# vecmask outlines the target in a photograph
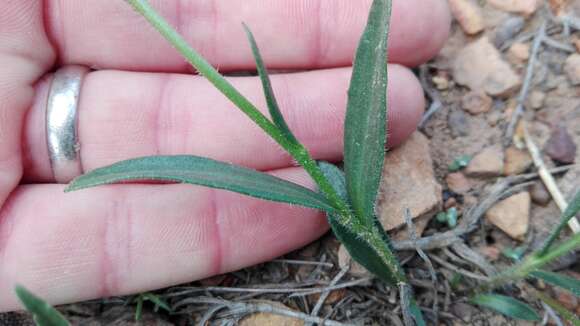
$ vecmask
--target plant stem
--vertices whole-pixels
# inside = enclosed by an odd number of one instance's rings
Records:
[[[501,286],[509,282],[525,278],[532,272],[538,269],[552,261],[580,247],[580,234],[577,234],[572,237],[557,247],[541,256],[539,251],[534,253],[533,253],[527,257],[524,261],[510,269],[493,277],[485,284],[483,286],[479,287],[477,292],[484,292]]]
[[[307,171],[327,198],[343,215],[351,215],[350,210],[348,206],[338,195],[318,167],[315,160],[311,157],[306,149],[301,144],[297,144],[288,139],[280,129],[263,114],[195,50],[189,46],[183,37],[162,17],[150,5],[147,0],[126,0],[130,5],[158,30],[160,34],[170,42],[186,59],[195,68],[222,93],[283,148]]]
[[[543,255],[547,253],[553,243],[571,219],[573,219],[580,208],[580,191],[578,191],[571,202],[568,205],[562,214],[561,220],[557,227],[554,229],[540,251],[538,255]]]

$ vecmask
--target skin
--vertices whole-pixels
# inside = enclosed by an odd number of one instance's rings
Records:
[[[64,194],[62,185],[54,183],[48,159],[44,129],[44,110],[52,70],[66,64],[83,64],[99,69],[87,76],[82,87],[79,123],[82,164],[85,171],[124,159],[153,154],[194,154],[227,161],[265,171],[313,188],[312,180],[276,145],[202,78],[194,75],[177,53],[122,1],[24,0],[0,2],[0,219],[0,312],[20,308],[12,290],[18,282],[55,304],[144,291],[200,279],[266,261],[311,242],[329,230],[323,215],[318,211],[252,199],[238,194],[185,185],[117,185]],[[342,156],[343,120],[352,59],[371,1],[249,0],[233,7],[230,0],[199,1],[154,1],[154,5],[221,71],[233,72],[253,67],[252,55],[240,25],[243,20],[253,29],[269,68],[310,71],[274,75],[273,85],[290,126],[316,159],[339,161]],[[425,105],[420,85],[407,67],[419,65],[436,54],[447,37],[450,19],[445,0],[394,0],[394,15],[390,39],[389,146],[398,146],[415,128]],[[261,108],[266,108],[258,79],[251,77],[232,78],[235,85]]]

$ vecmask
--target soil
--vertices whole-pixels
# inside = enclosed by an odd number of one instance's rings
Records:
[[[207,280],[156,291],[174,310],[173,315],[161,310],[155,312],[153,304],[145,303],[142,325],[190,325],[206,319],[210,325],[233,325],[257,310],[256,302],[305,314],[311,314],[320,296],[319,292],[308,295],[298,295],[306,290],[328,286],[341,271],[338,262],[339,242],[330,234],[309,245],[278,260]],[[427,118],[420,131],[430,139],[431,154],[437,179],[443,187],[443,200],[451,199],[461,213],[481,203],[493,186],[505,177],[470,179],[473,188],[465,194],[456,194],[448,190],[445,180],[450,162],[463,155],[475,155],[484,148],[495,145],[505,146],[513,140],[504,136],[517,105],[519,90],[506,97],[494,97],[491,110],[473,115],[462,108],[462,98],[472,90],[456,83],[453,78],[453,64],[458,52],[467,45],[485,35],[494,40],[506,20],[517,16],[494,9],[480,0],[486,23],[485,31],[469,37],[456,22],[447,45],[440,55],[417,71],[421,76],[426,90],[443,105]],[[464,244],[486,259],[479,266],[462,257],[459,249],[453,246],[425,251],[434,264],[438,281],[434,287],[426,263],[413,252],[399,252],[416,293],[416,297],[430,324],[453,325],[532,325],[532,323],[515,321],[469,304],[464,294],[477,282],[457,272],[458,270],[482,276],[486,274],[485,266],[493,270],[501,270],[513,263],[501,253],[505,250],[524,246],[527,253],[537,247],[546,237],[560,215],[558,207],[552,199],[546,206],[531,203],[529,229],[523,241],[514,240],[480,216],[474,230],[463,236]],[[503,59],[508,60],[509,45],[515,43],[531,45],[540,25],[546,21],[548,37],[569,50],[544,43],[540,48],[530,85],[530,94],[535,92],[537,104],[526,101],[523,117],[535,142],[542,149],[554,128],[566,129],[576,147],[580,145],[580,88],[572,85],[563,66],[567,58],[576,52],[580,33],[572,29],[570,35],[546,5],[524,21],[523,29],[503,41],[500,48]],[[316,315],[322,318],[347,324],[382,325],[403,325],[397,291],[376,280],[347,274],[334,283],[352,285],[332,291]],[[134,297],[122,297],[58,307],[74,324],[93,325],[132,325],[135,311]],[[569,199],[580,187],[580,165],[575,165],[565,172],[555,175],[559,189]],[[500,291],[523,300],[543,314],[545,309],[527,294],[524,284],[517,283]],[[272,324],[305,325],[301,318],[282,321],[264,313],[258,318],[242,321],[241,325],[267,325]],[[580,313],[578,301],[569,298],[547,285],[536,282],[532,285],[559,300],[574,312]],[[579,267],[577,256],[571,255],[550,266],[570,276],[578,277]],[[0,325],[32,325],[29,315],[20,313],[0,314]],[[423,237],[449,230],[433,218],[423,233]],[[509,62],[523,82],[529,59],[519,63]],[[550,168],[559,165],[544,154],[544,161]],[[580,2],[570,1],[571,13]],[[233,287],[254,290],[234,292]],[[580,153],[575,154],[575,162],[580,163]],[[536,169],[532,166],[525,173],[533,173]],[[550,1],[555,5],[567,1]],[[432,308],[436,299],[437,311]]]

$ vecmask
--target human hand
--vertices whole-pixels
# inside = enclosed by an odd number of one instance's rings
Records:
[[[314,240],[329,229],[322,212],[259,200],[223,191],[185,185],[113,185],[64,194],[64,185],[56,183],[49,159],[45,129],[46,102],[53,68],[78,63],[98,69],[85,76],[80,93],[78,124],[82,170],[87,171],[125,159],[154,154],[195,154],[254,168],[312,187],[313,183],[276,144],[201,77],[183,74],[192,71],[182,58],[124,2],[24,1],[0,3],[0,246],[0,312],[19,308],[12,289],[19,282],[54,304],[144,291],[199,279],[269,260]],[[157,8],[184,34],[191,44],[223,72],[250,70],[255,66],[240,22],[245,21],[253,30],[269,68],[312,71],[272,76],[273,86],[289,126],[317,160],[339,161],[341,157],[344,110],[353,54],[365,22],[371,1],[249,0],[233,6],[229,1],[189,1],[166,2]],[[425,105],[420,85],[407,67],[422,63],[437,52],[447,36],[449,16],[445,0],[394,0],[389,67],[389,147],[401,143],[415,128]],[[231,80],[238,89],[265,110],[260,81],[253,77],[238,77]]]

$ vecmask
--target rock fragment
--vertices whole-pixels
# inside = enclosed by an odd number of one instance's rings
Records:
[[[408,208],[413,219],[425,216],[432,216],[442,207],[442,188],[435,178],[428,139],[419,132],[415,132],[402,146],[390,152],[386,155],[383,173],[383,181],[379,194],[377,214],[385,230],[391,230],[405,224],[403,212]]]
[[[507,234],[512,238],[518,240],[523,240],[529,226],[530,201],[531,201],[529,192],[522,192],[507,198],[501,201],[487,211],[485,215],[487,220]]]
[[[467,86],[472,90],[482,90],[491,96],[496,96],[505,97],[514,93],[521,85],[521,80],[508,63],[502,59],[501,54],[485,35],[478,40],[468,45],[459,52],[453,63],[453,72],[455,80],[460,84]]]
[[[451,132],[454,137],[463,137],[469,135],[470,129],[470,124],[468,119],[468,115],[462,110],[452,110],[451,114],[448,117],[448,125]]]
[[[504,175],[515,175],[520,174],[524,172],[531,166],[533,162],[530,154],[526,151],[518,149],[514,147],[509,147],[505,152]]]
[[[507,56],[510,61],[515,64],[521,64],[525,62],[529,59],[530,55],[530,45],[525,43],[514,43],[508,50]]]
[[[482,10],[478,3],[474,0],[449,0],[450,9],[454,17],[462,28],[466,34],[471,35],[477,34],[483,30],[485,26]]]
[[[488,0],[488,3],[494,7],[500,10],[512,13],[520,14],[525,16],[529,16],[536,12],[543,3],[543,1],[539,0]]]
[[[485,93],[480,91],[471,91],[463,96],[462,101],[462,108],[466,111],[473,115],[489,112],[491,109],[493,102],[492,98]]]
[[[566,59],[564,69],[571,84],[575,86],[580,85],[580,54],[575,53],[571,55]]]
[[[490,177],[495,177],[499,176],[503,173],[504,165],[504,154],[501,146],[495,146],[491,146],[484,149],[473,157],[465,171],[467,176],[472,177],[479,177],[483,178]]]
[[[463,194],[471,190],[472,185],[470,181],[460,172],[453,173],[449,173],[446,177],[446,182],[448,186],[449,190],[453,191],[455,193],[459,194]]]
[[[503,21],[497,28],[495,32],[495,36],[493,40],[494,45],[498,48],[500,48],[509,40],[513,39],[516,35],[522,31],[525,25],[525,19],[520,16],[512,16]]]
[[[545,206],[549,204],[551,200],[551,196],[547,189],[543,183],[539,181],[539,182],[534,183],[531,188],[530,191],[531,198],[534,203],[537,204],[541,206]]]
[[[533,109],[537,110],[541,109],[544,105],[546,97],[546,93],[537,90],[533,90],[530,94],[528,98],[528,105]]]
[[[574,163],[576,154],[577,147],[573,140],[571,136],[563,125],[558,125],[554,127],[553,126],[550,137],[546,143],[544,147],[544,151],[550,158],[556,162],[564,164],[570,164]]]

